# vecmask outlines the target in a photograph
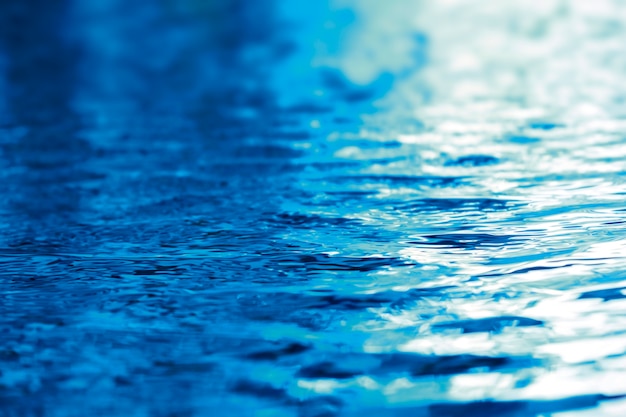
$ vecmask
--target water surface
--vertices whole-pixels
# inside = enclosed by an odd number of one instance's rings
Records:
[[[83,2],[67,0],[41,4],[33,0],[0,4],[0,416],[470,416],[622,416],[626,411],[626,203],[624,127],[626,10],[620,1],[569,2],[423,1],[233,1]]]

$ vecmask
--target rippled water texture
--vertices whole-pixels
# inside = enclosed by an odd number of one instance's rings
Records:
[[[626,416],[626,143],[626,3],[622,1],[498,1],[258,0],[6,1],[0,8],[0,417],[385,416]]]

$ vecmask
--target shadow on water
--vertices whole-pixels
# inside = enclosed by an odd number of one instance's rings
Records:
[[[69,237],[64,236],[79,220],[83,194],[79,182],[90,179],[91,173],[85,169],[84,161],[90,157],[92,150],[88,142],[78,136],[82,123],[70,104],[76,88],[74,80],[77,75],[77,51],[64,39],[60,30],[67,18],[68,6],[64,1],[51,3],[27,2],[6,2],[2,7],[0,28],[2,49],[7,63],[6,77],[8,114],[4,128],[5,138],[0,144],[3,157],[2,188],[4,219],[2,230],[4,244],[17,249],[33,252],[58,250]],[[31,13],[35,3],[40,8],[40,13]]]

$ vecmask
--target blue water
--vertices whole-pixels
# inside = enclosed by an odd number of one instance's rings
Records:
[[[621,1],[567,2],[480,1],[270,0],[8,1],[0,6],[0,416],[39,417],[94,416],[296,416],[307,417],[361,416],[626,416],[626,141],[626,61],[623,53],[626,19]]]

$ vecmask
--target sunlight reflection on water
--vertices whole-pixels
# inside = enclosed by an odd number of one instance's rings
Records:
[[[31,17],[28,8],[1,5],[0,94],[0,267],[0,334],[0,416],[147,415],[452,416],[623,415],[626,390],[626,254],[624,155],[624,91],[626,10],[620,1],[572,2],[552,0],[539,3],[460,0],[383,2],[368,0],[231,2],[66,2],[63,8],[45,7]]]

